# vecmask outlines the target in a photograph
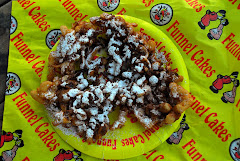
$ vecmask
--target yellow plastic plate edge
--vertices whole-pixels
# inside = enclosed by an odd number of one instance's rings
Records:
[[[171,128],[172,129],[165,133],[167,133],[168,134],[160,137],[162,138],[159,138],[161,141],[159,145],[155,145],[151,147],[142,147],[145,148],[138,151],[136,150],[138,149],[134,149],[136,153],[130,153],[128,152],[128,148],[125,148],[126,152],[122,151],[123,152],[115,151],[105,151],[106,149],[102,146],[100,146],[96,145],[97,150],[93,150],[92,144],[89,148],[86,143],[82,143],[82,139],[75,136],[71,137],[74,139],[70,139],[68,134],[67,136],[61,129],[51,124],[52,126],[55,130],[60,136],[60,137],[70,145],[84,153],[93,157],[104,159],[125,159],[134,157],[138,156],[155,148],[161,144],[161,142],[165,141],[176,129],[179,125],[179,124],[182,119],[184,112],[181,117],[177,121],[172,124]],[[122,17],[128,22],[132,22],[137,23],[139,27],[144,27],[146,33],[155,38],[156,41],[160,41],[160,38],[166,45],[166,51],[170,51],[172,52],[172,56],[170,56],[172,60],[174,65],[179,69],[178,74],[183,76],[184,77],[184,81],[180,83],[179,84],[183,87],[189,91],[189,78],[186,66],[184,61],[180,53],[177,48],[169,38],[159,29],[153,25],[147,22],[137,18],[124,15],[125,16],[120,16]],[[45,65],[42,76],[41,82],[45,81],[47,80],[48,70],[48,59],[46,59]],[[51,50],[51,52],[56,50],[58,45],[59,41],[58,41]],[[49,122],[53,122],[52,118],[48,115]],[[79,142],[84,145],[79,149]],[[163,128],[165,127],[160,127]],[[127,155],[125,154],[128,153]]]

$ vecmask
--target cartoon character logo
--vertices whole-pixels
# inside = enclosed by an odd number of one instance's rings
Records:
[[[49,31],[46,37],[45,42],[46,40],[46,44],[50,50],[51,49],[53,48],[53,47],[60,38],[61,32],[61,30],[59,29],[54,29],[50,31]]]
[[[175,132],[165,141],[169,144],[179,144],[182,138],[182,135],[184,131],[189,129],[189,127],[187,123],[185,123],[186,119],[186,115],[184,114],[183,118],[180,123],[180,127],[178,131]]]
[[[1,157],[0,155],[0,160],[3,161],[12,161],[16,155],[16,153],[18,149],[19,148],[24,146],[24,143],[22,139],[20,139],[22,136],[22,130],[16,130],[12,133],[13,132],[7,132],[3,131],[1,136],[0,139],[1,139],[0,142],[0,148],[3,147],[4,143],[9,142],[14,140],[15,142],[15,144],[12,149],[4,151],[3,150]]]
[[[5,93],[6,95],[10,95],[15,93],[19,90],[21,86],[21,82],[19,76],[15,73],[10,72],[8,73],[7,74],[6,85],[6,89]]]
[[[229,24],[228,19],[223,19],[219,21],[221,22],[220,23],[218,27],[216,28],[210,29],[208,34],[207,35],[210,40],[215,39],[215,40],[219,40],[223,32],[223,27],[228,25]]]
[[[238,75],[238,72],[233,72],[232,74],[228,76],[229,75],[224,76],[220,74],[218,75],[216,80],[214,81],[210,87],[210,90],[215,93],[217,93],[222,89],[224,84],[228,84],[233,83],[233,87],[231,91],[224,92],[222,98],[221,96],[221,100],[225,103],[230,102],[230,103],[234,103],[236,95],[236,90],[239,85],[239,80],[237,79]]]
[[[220,20],[220,23],[218,27],[210,29],[208,35],[207,33],[207,37],[211,40],[216,39],[214,40],[219,40],[223,32],[223,27],[228,25],[229,23],[228,19],[224,18],[226,17],[226,11],[224,10],[220,10],[217,12],[212,11],[208,10],[207,10],[205,15],[200,19],[202,20],[198,22],[199,27],[204,30],[206,27],[210,25],[210,21],[213,21]]]
[[[55,157],[54,157],[53,161],[62,161],[74,159],[76,161],[84,161],[82,160],[84,159],[80,158],[81,154],[81,152],[75,149],[72,151],[69,150],[65,151],[64,149],[60,149],[59,152],[59,154]]]
[[[11,16],[11,23],[10,30],[10,34],[13,34],[16,30],[18,25],[17,21],[15,17]]]
[[[120,2],[120,0],[97,0],[98,5],[101,10],[105,12],[109,12],[113,11],[119,6]]]
[[[233,140],[230,145],[229,150],[229,152],[231,156],[234,161],[240,161],[240,138]]]
[[[150,11],[150,17],[153,23],[155,23],[157,25],[162,26],[168,24],[171,20],[173,16],[173,11],[171,7],[167,4],[161,3],[162,4],[158,4],[152,7]]]

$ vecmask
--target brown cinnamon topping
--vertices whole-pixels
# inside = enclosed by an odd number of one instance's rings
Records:
[[[33,98],[41,103],[46,105],[47,109],[52,113],[55,120],[54,125],[62,124],[66,128],[74,126],[78,134],[89,142],[95,141],[105,135],[109,129],[114,130],[123,126],[126,121],[125,115],[132,110],[140,122],[145,128],[152,128],[156,123],[165,124],[172,123],[178,119],[182,113],[190,106],[192,99],[188,91],[175,83],[183,81],[183,77],[172,71],[170,67],[164,64],[166,61],[163,54],[157,52],[155,41],[146,41],[141,33],[135,31],[136,23],[128,23],[121,17],[117,17],[110,14],[104,13],[99,17],[94,17],[90,18],[90,22],[77,22],[72,25],[72,30],[61,26],[62,35],[56,51],[51,52],[49,59],[49,70],[48,81],[42,83],[37,90],[31,92]],[[118,119],[110,126],[108,115],[114,110],[117,104],[120,108],[120,113]]]

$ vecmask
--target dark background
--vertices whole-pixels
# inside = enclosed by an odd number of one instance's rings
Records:
[[[8,59],[9,47],[9,43],[10,29],[9,31],[10,26],[11,8],[11,0],[0,0],[0,132],[2,128],[3,113],[4,105],[5,94],[6,82],[6,78]]]

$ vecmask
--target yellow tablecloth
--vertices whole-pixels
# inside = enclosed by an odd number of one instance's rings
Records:
[[[71,26],[74,21],[86,20],[93,16],[98,16],[104,12],[127,15],[141,19],[152,24],[168,36],[179,50],[186,64],[190,81],[190,90],[195,103],[187,110],[183,119],[174,133],[170,136],[168,140],[149,152],[139,156],[124,160],[148,160],[153,161],[164,160],[215,161],[240,160],[240,129],[238,125],[240,118],[240,105],[239,80],[238,73],[240,69],[240,50],[239,27],[240,5],[238,0],[211,0],[207,1],[193,0],[170,0],[166,1],[148,0],[137,1],[117,0],[90,0],[86,1],[80,0],[18,0],[12,2],[11,28],[8,71],[3,124],[3,132],[1,136],[0,147],[1,157],[6,160],[27,161],[43,161],[54,160],[58,161],[69,160],[87,161],[103,159],[97,159],[75,150],[61,139],[48,122],[46,114],[30,96],[30,91],[39,86],[45,61],[51,49],[58,39],[61,25]],[[166,59],[171,63],[171,54],[166,52],[164,43],[157,42],[158,51],[165,52]],[[145,35],[147,39],[153,39],[142,28],[140,31]]]

